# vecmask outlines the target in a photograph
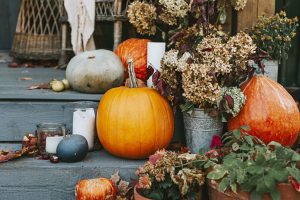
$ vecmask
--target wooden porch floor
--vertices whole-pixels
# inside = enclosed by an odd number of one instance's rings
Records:
[[[101,94],[85,94],[72,91],[68,91],[57,93],[50,90],[29,90],[26,88],[30,85],[43,82],[48,82],[53,79],[62,79],[65,75],[65,71],[51,68],[8,68],[6,62],[0,62],[0,112],[1,116],[0,125],[0,150],[13,150],[21,148],[20,142],[26,132],[32,132],[36,129],[36,124],[43,122],[63,122],[67,124],[67,128],[71,128],[72,122],[72,112],[75,107],[80,107],[85,106],[97,108],[99,102],[101,98]],[[138,161],[126,160],[114,157],[103,150],[95,152],[90,152],[83,161],[76,163],[63,163],[53,164],[46,160],[38,160],[35,158],[23,158],[5,163],[0,163],[0,199],[10,200],[68,200],[74,199],[74,189],[75,185],[80,179],[101,177],[99,176],[108,177],[114,172],[119,171],[121,176],[128,180],[134,177],[134,173],[138,166],[143,164],[144,161]],[[23,77],[33,78],[25,82],[19,79]]]

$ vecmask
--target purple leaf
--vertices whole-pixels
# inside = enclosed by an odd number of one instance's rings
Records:
[[[157,85],[160,77],[160,72],[156,70],[153,74],[152,77],[152,81],[154,85]]]
[[[154,71],[154,69],[151,64],[149,65],[148,65],[146,70],[147,76],[146,80],[147,80],[153,75]]]
[[[233,98],[229,95],[227,95],[226,94],[225,99],[229,108],[232,109],[234,108],[234,102]]]

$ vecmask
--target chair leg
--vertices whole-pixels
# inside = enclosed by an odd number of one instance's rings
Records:
[[[114,24],[114,43],[113,50],[115,50],[120,42],[121,42],[122,36],[122,21],[115,21]]]
[[[63,23],[61,26],[62,37],[61,38],[61,50],[59,62],[59,66],[63,66],[67,64],[67,55],[66,51],[67,41],[67,23]]]

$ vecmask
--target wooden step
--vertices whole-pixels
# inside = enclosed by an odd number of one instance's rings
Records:
[[[72,121],[73,109],[77,107],[92,107],[96,109],[101,99],[102,94],[85,94],[72,91],[67,91],[59,93],[52,92],[51,90],[27,90],[28,86],[36,83],[47,82],[53,79],[63,79],[66,73],[62,70],[46,68],[8,68],[6,63],[0,63],[0,112],[1,116],[0,123],[0,150],[3,149],[7,150],[11,149],[15,150],[21,148],[20,143],[25,133],[32,132],[36,129],[36,124],[43,122],[63,122],[67,124],[67,128],[71,129],[72,125]],[[84,178],[109,177],[113,173],[119,170],[122,177],[128,180],[135,177],[134,173],[138,166],[142,165],[145,161],[136,161],[117,158],[103,151],[89,153],[84,161],[76,163],[63,163],[53,164],[48,161],[31,158],[23,158],[5,163],[0,163],[0,200],[69,200],[74,200],[74,187],[77,181]],[[182,140],[183,136],[182,117],[178,111],[175,119],[175,132],[174,141]],[[20,80],[21,77],[29,77],[33,80],[24,81]]]
[[[125,160],[112,156],[103,150],[99,152],[90,152],[83,161],[75,163],[61,163],[53,164],[46,160],[40,160],[33,158],[23,158],[5,163],[0,164],[0,199],[5,200],[74,200],[74,188],[77,182],[82,179],[101,177],[109,177],[115,172],[119,171],[122,178],[129,181],[131,178],[135,178],[134,174],[138,166],[142,165],[144,161]]]
[[[0,63],[0,111],[2,118],[0,121],[0,142],[17,142],[21,141],[24,134],[30,132],[34,132],[38,123],[45,122],[61,122],[67,124],[67,128],[71,128],[72,122],[72,114],[75,107],[92,107],[96,109],[101,98],[102,94],[85,94],[72,91],[66,91],[58,93],[46,89],[28,90],[27,87],[33,84],[48,82],[54,79],[63,79],[65,75],[65,71],[52,68],[8,68],[6,63]],[[19,80],[24,77],[33,79],[31,80]]]

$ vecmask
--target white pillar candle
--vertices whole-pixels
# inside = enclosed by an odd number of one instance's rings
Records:
[[[83,109],[76,109],[74,113],[73,114],[73,134],[76,134],[84,136],[88,142],[89,150],[92,150],[94,145],[95,127],[95,113],[93,108],[87,108]]]
[[[63,136],[49,136],[47,137],[46,138],[46,151],[47,153],[56,154],[56,150],[58,145],[63,138]]]
[[[147,45],[147,67],[151,65],[154,69],[154,73],[156,70],[160,71],[161,69],[160,62],[165,52],[166,44],[167,43],[161,42],[148,42]],[[149,87],[153,87],[152,76],[147,80],[147,86]]]

